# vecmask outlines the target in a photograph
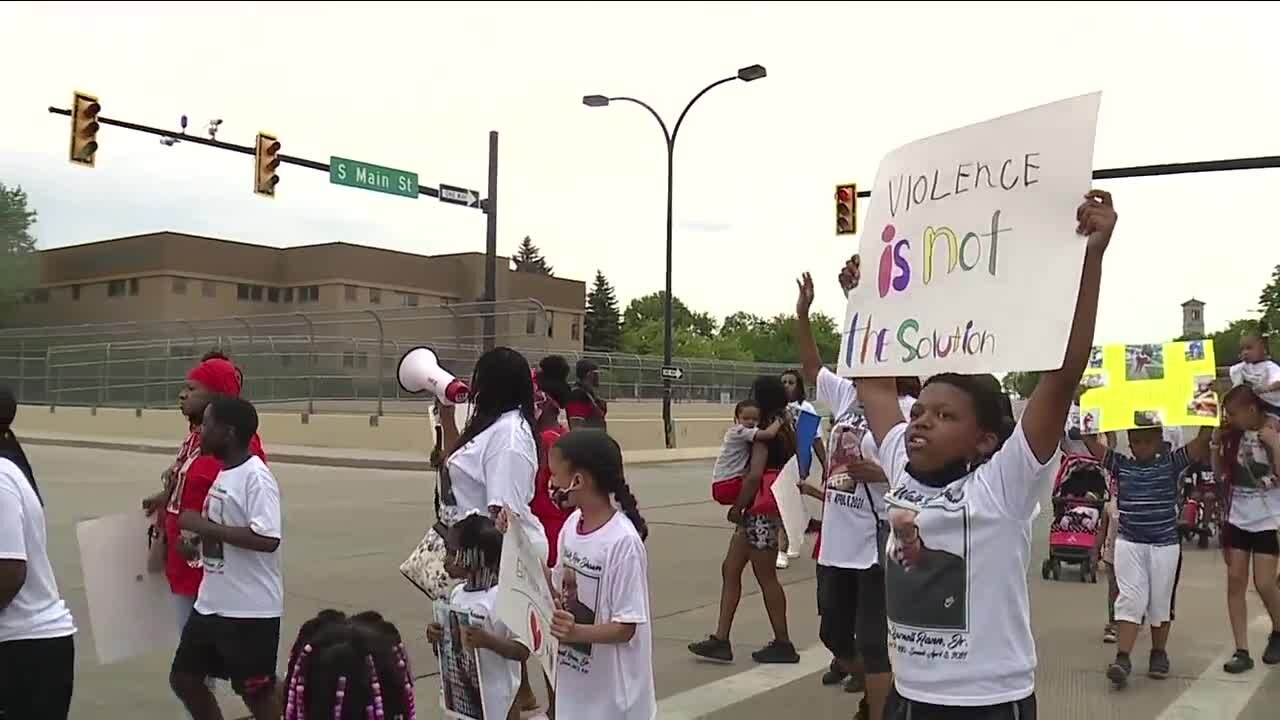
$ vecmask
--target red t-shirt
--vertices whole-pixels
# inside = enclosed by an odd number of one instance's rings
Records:
[[[535,495],[530,505],[531,511],[542,523],[549,541],[548,565],[553,568],[556,563],[560,531],[570,513],[558,507],[551,498],[549,484],[551,473],[548,460],[549,451],[555,443],[567,430],[561,426],[556,428],[544,430],[539,434],[539,464],[535,480]]]
[[[197,595],[203,574],[199,559],[194,566],[182,557],[178,550],[180,531],[178,522],[180,513],[186,510],[202,512],[206,497],[222,467],[222,463],[212,456],[199,454],[199,429],[192,431],[179,453],[175,470],[177,478],[173,493],[166,507],[164,530],[167,544],[165,570],[172,592],[178,595],[193,597]],[[265,463],[267,459],[259,437],[255,435],[250,444],[250,451]]]
[[[566,403],[565,411],[568,418],[581,420],[590,426],[599,427],[604,427],[607,414],[607,402],[578,384],[571,392]]]

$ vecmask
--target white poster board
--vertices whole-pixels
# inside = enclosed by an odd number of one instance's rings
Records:
[[[859,246],[863,280],[850,295],[843,326],[839,368],[841,376],[926,376],[941,372],[961,373],[1052,370],[1062,365],[1078,292],[1086,240],[1075,233],[1075,211],[1090,187],[1096,123],[1101,93],[1093,93],[1023,111],[914,142],[890,153],[880,162]]]
[[[784,466],[770,488],[779,508],[784,530],[787,535],[789,551],[797,551],[804,546],[805,539],[805,530],[808,523],[809,515],[805,507],[799,487],[800,480],[797,459],[793,456]]]
[[[150,521],[140,510],[88,520],[78,523],[76,529],[94,644],[99,662],[104,665],[162,650],[171,655],[177,647],[176,611],[167,579],[163,573],[149,573],[147,569],[147,528]]]
[[[549,633],[555,606],[544,563],[539,557],[523,532],[513,527],[504,537],[495,614],[529,648],[531,656],[537,658],[554,687],[558,665],[558,640]]]

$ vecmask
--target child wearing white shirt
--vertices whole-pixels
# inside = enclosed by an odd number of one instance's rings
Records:
[[[1248,385],[1268,407],[1268,414],[1280,416],[1280,366],[1271,359],[1265,342],[1259,333],[1250,332],[1241,337],[1240,357],[1241,361],[1230,368],[1229,373],[1233,386]]]

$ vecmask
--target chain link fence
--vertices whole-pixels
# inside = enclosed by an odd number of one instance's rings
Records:
[[[434,307],[236,316],[211,320],[64,326],[0,331],[0,380],[10,386],[23,404],[150,408],[174,406],[185,372],[208,351],[216,348],[231,357],[244,371],[247,393],[256,403],[287,411],[371,413],[425,412],[424,399],[402,393],[395,376],[399,358],[412,347],[430,345],[450,371],[466,377],[484,348],[485,324],[492,317],[494,342],[521,350],[533,365],[546,354],[562,354],[572,366],[579,358],[591,358],[601,369],[603,395],[614,400],[657,400],[662,397],[661,358],[562,349],[563,341],[548,337],[548,311],[533,299],[492,303],[461,303]],[[684,378],[673,385],[673,398],[680,403],[728,403],[745,396],[755,376],[783,371],[784,365],[678,358],[675,363],[685,371]]]

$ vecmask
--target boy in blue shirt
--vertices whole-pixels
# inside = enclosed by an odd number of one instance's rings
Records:
[[[1181,564],[1181,548],[1178,530],[1178,484],[1180,475],[1190,464],[1206,462],[1213,429],[1205,426],[1187,446],[1164,453],[1162,428],[1157,426],[1128,430],[1131,458],[1102,446],[1093,435],[1083,437],[1091,453],[1100,460],[1115,482],[1119,513],[1118,536],[1115,543],[1114,572],[1119,591],[1115,604],[1115,619],[1118,632],[1117,654],[1106,675],[1119,689],[1125,686],[1132,669],[1129,655],[1136,641],[1139,627],[1145,623],[1152,628],[1152,645],[1148,669],[1149,677],[1160,679],[1170,675],[1170,663],[1166,647],[1173,617],[1174,601]]]

